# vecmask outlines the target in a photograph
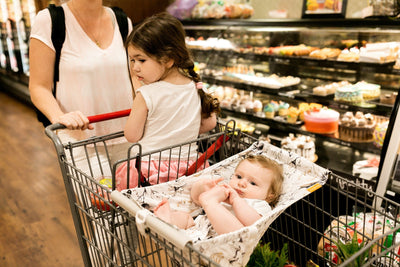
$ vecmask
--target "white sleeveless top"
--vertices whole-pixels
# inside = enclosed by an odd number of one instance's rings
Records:
[[[182,85],[177,85],[162,81],[143,86],[138,89],[141,93],[146,103],[148,110],[148,115],[145,126],[145,130],[142,138],[139,142],[142,146],[144,152],[148,152],[168,146],[179,144],[196,139],[199,134],[201,119],[201,101],[194,82]],[[187,159],[188,154],[190,149],[190,157],[196,158],[197,154],[197,147],[194,143],[191,147],[187,146],[183,149],[178,149],[173,151],[171,157],[176,158]],[[166,154],[163,158],[169,158],[170,154]]]
[[[125,50],[119,29],[118,24],[114,23],[114,34],[112,42],[107,48],[103,49],[97,46],[87,35],[83,30],[72,13],[66,3],[62,5],[65,14],[66,36],[65,41],[62,48],[59,69],[60,73],[56,96],[61,108],[65,112],[80,110],[87,116],[101,114],[131,108],[133,100],[132,89],[130,81],[126,54]],[[37,15],[34,21],[31,31],[31,38],[35,38],[41,41],[49,47],[54,50],[54,47],[51,40],[51,18],[48,9],[42,9]],[[69,131],[69,135],[74,138],[79,140],[87,138],[94,135],[99,136],[123,130],[127,118],[123,118],[94,124],[95,130],[77,131]],[[116,23],[115,16],[111,9],[107,9]],[[132,29],[132,24],[129,19],[129,33]]]

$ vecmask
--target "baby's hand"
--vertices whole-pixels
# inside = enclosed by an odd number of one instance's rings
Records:
[[[230,186],[228,185],[226,185],[228,193],[229,193],[228,197],[226,201],[226,203],[231,204],[229,205],[233,205],[233,201],[234,202],[236,198],[240,198],[239,194]]]
[[[217,185],[207,191],[204,192],[200,194],[199,199],[200,205],[203,207],[210,204],[215,204],[226,201],[229,195],[229,192],[225,186],[221,185]]]
[[[207,191],[216,186],[219,182],[223,180],[223,179],[221,176],[220,178],[212,179],[202,179],[194,183],[191,190],[191,196],[192,200],[195,204],[200,205],[199,201],[199,197],[203,192]]]

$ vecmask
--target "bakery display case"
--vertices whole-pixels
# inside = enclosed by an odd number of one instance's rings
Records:
[[[280,146],[283,139],[291,135],[295,140],[297,136],[309,136],[315,143],[315,159],[316,163],[350,179],[362,178],[367,187],[374,187],[385,134],[390,116],[396,105],[395,101],[400,81],[400,70],[397,62],[400,45],[400,37],[399,22],[395,20],[371,19],[304,19],[300,20],[183,20],[187,35],[187,43],[193,54],[203,81],[211,92],[220,99],[222,110],[221,118],[236,118],[239,128],[257,137],[269,139],[273,143]]]

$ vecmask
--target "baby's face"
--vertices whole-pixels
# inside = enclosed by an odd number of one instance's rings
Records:
[[[236,169],[235,173],[230,180],[229,185],[238,193],[240,197],[245,198],[266,200],[271,186],[273,181],[272,177],[273,177],[272,171],[261,166],[257,164],[250,163],[249,161],[245,160],[240,163]]]

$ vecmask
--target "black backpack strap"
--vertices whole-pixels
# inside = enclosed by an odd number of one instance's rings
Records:
[[[116,18],[119,28],[124,44],[125,43],[128,33],[128,21],[127,16],[123,10],[121,8],[114,6],[115,7],[111,7],[111,8],[115,14]]]
[[[53,45],[55,49],[56,54],[54,68],[54,78],[53,94],[56,95],[56,84],[59,79],[59,66],[61,51],[63,44],[65,40],[65,16],[63,8],[60,6],[55,6],[54,4],[50,4],[48,7],[51,16],[52,24],[52,30],[51,37]]]

